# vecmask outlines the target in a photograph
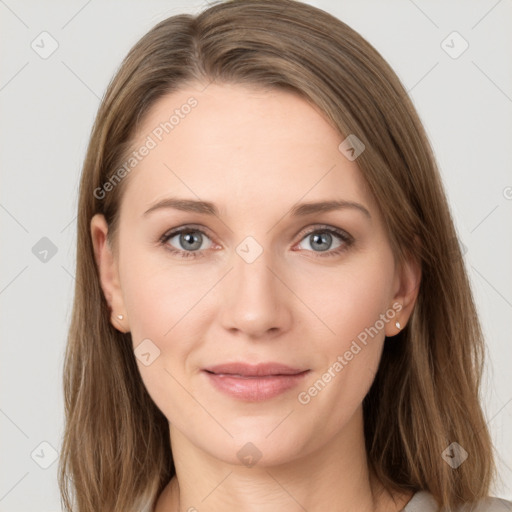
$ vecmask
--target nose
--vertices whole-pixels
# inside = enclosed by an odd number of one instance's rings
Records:
[[[288,330],[292,324],[292,309],[293,293],[286,285],[286,271],[279,271],[279,266],[270,259],[270,250],[264,250],[256,260],[248,262],[235,253],[233,259],[233,267],[221,284],[222,288],[220,297],[222,310],[220,315],[223,328],[234,334],[238,333],[252,339],[262,339],[275,336]]]

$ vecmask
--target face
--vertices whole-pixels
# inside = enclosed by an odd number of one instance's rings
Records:
[[[130,331],[140,373],[151,397],[170,422],[172,433],[214,458],[239,465],[245,455],[259,458],[260,465],[290,461],[325,446],[340,436],[349,436],[354,419],[361,416],[361,404],[377,370],[385,336],[396,335],[395,321],[405,324],[413,303],[414,274],[397,269],[376,203],[366,189],[360,169],[337,148],[344,139],[307,101],[287,91],[268,91],[236,85],[198,85],[170,94],[157,102],[141,125],[135,149],[149,147],[128,176],[121,204],[117,254],[113,256],[103,239],[107,229],[101,216],[96,216],[91,224],[104,292],[113,309],[112,321],[119,330]],[[329,202],[331,207],[314,207],[318,202]],[[171,128],[164,123],[176,112]],[[220,366],[240,362],[242,366]]]

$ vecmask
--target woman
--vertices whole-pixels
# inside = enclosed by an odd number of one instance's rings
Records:
[[[480,510],[502,510],[509,502],[487,498],[495,471],[490,437],[478,399],[483,339],[457,238],[436,164],[421,122],[399,80],[377,51],[345,24],[319,9],[294,1],[247,0],[216,4],[197,16],[174,16],[158,24],[133,47],[107,90],[95,121],[81,180],[78,221],[77,284],[65,366],[66,424],[60,470],[60,485],[66,511],[269,511],[280,510],[399,511],[461,510],[463,504],[478,504]]]

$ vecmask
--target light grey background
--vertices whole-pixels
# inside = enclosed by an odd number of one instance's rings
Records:
[[[182,12],[198,12],[206,3],[167,1],[106,1],[93,0],[42,2],[22,0],[0,0],[0,34],[1,180],[0,199],[1,247],[0,302],[1,311],[0,386],[0,511],[60,511],[53,447],[59,453],[63,428],[62,365],[74,285],[77,191],[79,175],[92,123],[103,91],[128,50],[144,33],[165,17]],[[334,14],[366,37],[391,64],[410,93],[424,123],[438,159],[470,275],[489,350],[483,398],[487,418],[496,447],[500,476],[493,493],[512,500],[512,387],[511,383],[512,271],[512,0],[449,1],[403,0],[388,1],[324,0],[309,3]],[[44,263],[31,250],[45,236],[57,247],[56,255],[49,253]],[[470,44],[466,51],[454,59],[445,50],[458,53],[463,42],[453,35],[440,45],[455,30]],[[44,60],[39,53],[51,50],[52,38],[59,44],[55,52]],[[46,30],[52,37],[39,35]]]

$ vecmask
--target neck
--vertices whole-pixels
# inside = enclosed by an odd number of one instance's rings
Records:
[[[215,458],[194,446],[182,433],[170,425],[172,449],[176,473],[158,499],[155,512],[217,512],[221,510],[225,512],[272,512],[276,510],[286,510],[292,512],[335,510],[339,512],[388,512],[401,510],[412,495],[408,493],[390,495],[370,471],[367,462],[362,423],[362,412],[358,412],[343,431],[319,449],[303,456],[277,465],[248,467],[226,463]]]

